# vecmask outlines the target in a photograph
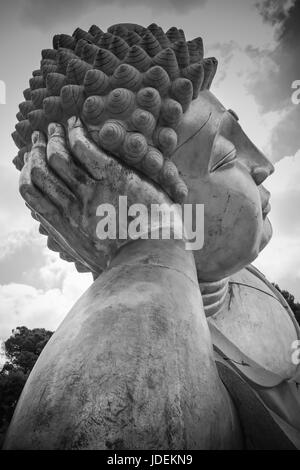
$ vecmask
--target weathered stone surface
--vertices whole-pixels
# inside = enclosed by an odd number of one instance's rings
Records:
[[[76,304],[46,347],[28,380],[17,408],[7,440],[6,448],[31,449],[166,449],[231,448],[239,446],[238,426],[230,400],[218,377],[213,358],[209,331],[201,304],[193,256],[187,256],[184,248],[174,241],[147,241],[146,254],[143,241],[124,247],[116,257],[109,270],[102,274]]]

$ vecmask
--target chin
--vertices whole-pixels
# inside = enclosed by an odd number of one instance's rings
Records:
[[[259,251],[262,251],[264,249],[271,239],[273,234],[273,229],[270,220],[266,217],[263,222],[263,231],[261,240],[260,247]]]

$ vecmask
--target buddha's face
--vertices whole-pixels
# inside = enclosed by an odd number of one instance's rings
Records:
[[[273,172],[274,167],[247,137],[238,123],[238,119],[233,112],[227,111],[217,99],[208,91],[200,93],[199,97],[193,101],[185,116],[179,132],[179,144],[172,158],[180,171],[189,188],[188,203],[204,203],[204,246],[194,254],[200,280],[216,280],[233,273],[253,261],[271,238],[272,230],[267,214],[270,209],[268,191],[260,184]]]

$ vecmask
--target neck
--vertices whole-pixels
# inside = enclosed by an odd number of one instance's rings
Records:
[[[113,259],[109,262],[108,270],[117,266],[126,265],[150,265],[164,267],[181,273],[190,279],[193,283],[197,285],[197,274],[193,256],[191,251],[186,251],[184,243],[182,240],[155,240],[151,239],[145,240],[138,239],[127,243],[120,247]]]
[[[105,449],[115,447],[126,449],[153,449],[157,447],[165,449],[231,449],[238,445],[239,428],[232,403],[219,377],[215,364],[210,333],[202,306],[193,253],[185,250],[183,241],[161,240],[137,240],[120,248],[110,265],[78,301],[64,320],[39,358],[26,384],[26,388],[21,397],[6,442],[6,449],[48,448],[53,449]],[[72,390],[72,401],[69,396],[68,390]]]
[[[201,293],[206,317],[218,314],[224,307],[226,295],[228,291],[228,282],[229,278],[227,277],[217,281],[210,281],[203,282],[200,280],[198,280]]]
[[[128,242],[121,247],[108,267],[113,267],[120,264],[150,264],[164,266],[181,272],[194,281],[196,278],[194,259],[191,251],[186,251],[184,247],[184,242],[180,240],[137,240]],[[216,281],[202,281],[198,279],[199,288],[201,293],[204,309],[205,316],[208,317],[215,315],[222,311],[228,290],[228,285],[229,277],[224,278]]]

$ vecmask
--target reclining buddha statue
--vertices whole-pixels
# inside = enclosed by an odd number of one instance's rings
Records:
[[[67,261],[75,262],[78,271],[92,272],[94,282],[76,303],[43,350],[22,392],[6,438],[4,449],[295,449],[300,448],[300,413],[298,361],[292,359],[293,345],[298,344],[300,332],[292,312],[279,293],[251,263],[270,240],[272,229],[268,218],[270,193],[261,185],[273,171],[273,166],[243,132],[235,112],[226,109],[209,90],[217,68],[217,59],[203,57],[202,38],[186,40],[183,30],[172,27],[165,33],[156,23],[146,27],[128,23],[111,26],[106,33],[94,24],[87,32],[77,27],[72,36],[63,34],[53,36],[53,49],[43,49],[40,68],[34,72],[24,93],[13,138],[20,151],[13,161],[20,173],[20,192],[33,216],[40,224],[40,232],[48,237],[48,246]],[[202,224],[193,233],[204,233],[201,247],[187,249],[188,234],[177,237],[182,207],[191,207],[192,221],[196,219],[198,205],[204,208]],[[142,211],[135,219],[140,206],[175,208],[172,218],[158,217],[154,225]],[[113,206],[116,223],[104,211]],[[135,224],[137,235],[125,230],[131,224]],[[100,230],[102,221],[107,226],[106,237]]]

